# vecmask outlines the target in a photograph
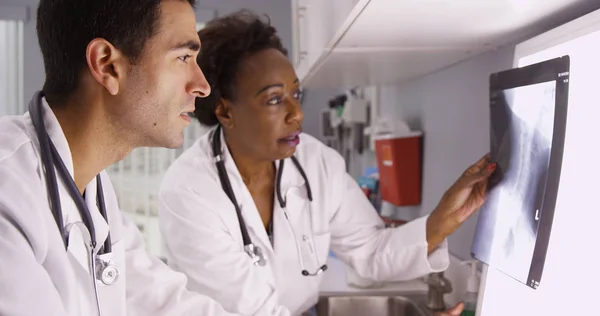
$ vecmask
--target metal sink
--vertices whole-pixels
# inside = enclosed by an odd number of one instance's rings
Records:
[[[317,315],[320,316],[406,316],[432,316],[435,314],[426,307],[427,298],[426,294],[405,295],[378,293],[371,293],[369,294],[361,293],[355,294],[331,295],[321,296],[316,306]]]

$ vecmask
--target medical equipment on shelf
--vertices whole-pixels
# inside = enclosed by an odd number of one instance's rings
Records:
[[[265,266],[267,261],[261,248],[253,244],[250,237],[239,206],[236,199],[227,174],[222,154],[220,137],[222,128],[219,124],[214,132],[212,139],[212,148],[215,162],[223,189],[233,204],[235,208],[243,240],[244,250],[251,259],[254,265],[259,266]],[[283,158],[279,163],[276,180],[276,195],[281,208],[283,209],[286,220],[291,231],[294,236],[297,252],[300,262],[302,275],[307,276],[316,276],[327,270],[327,264],[320,265],[319,254],[315,251],[317,262],[317,266],[321,266],[312,274],[305,268],[298,241],[294,230],[290,222],[286,209],[286,200],[281,196],[280,187],[281,180],[284,164]],[[308,179],[303,169],[295,156],[292,156],[291,159],[297,169],[300,173],[304,180],[309,201],[312,201],[312,194]],[[309,214],[312,218],[312,207],[309,205]],[[312,246],[315,250],[314,238],[311,238]],[[314,237],[311,224],[311,219],[310,228],[312,237]]]
[[[75,226],[80,232],[86,247],[97,306],[98,314],[101,315],[97,285],[97,279],[106,285],[113,285],[119,277],[119,268],[111,261],[112,254],[110,230],[103,246],[96,252],[97,244],[95,230],[91,214],[85,202],[68,170],[48,134],[43,120],[42,109],[42,92],[37,92],[29,104],[29,112],[39,141],[41,158],[44,169],[47,188],[50,201],[50,207],[58,227],[66,249],[68,248],[69,235]],[[83,222],[76,222],[64,227],[57,180],[55,172],[56,170],[74,202],[81,216]],[[96,177],[97,187],[97,202],[98,208],[104,219],[108,222],[100,175]]]

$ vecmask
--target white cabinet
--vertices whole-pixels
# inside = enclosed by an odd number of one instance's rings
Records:
[[[399,83],[429,74],[476,55],[539,33],[562,21],[575,18],[600,7],[598,0],[544,0],[542,5],[540,1],[494,0],[479,1],[465,0],[292,0],[293,46],[291,57],[302,85],[306,87],[348,88],[352,87]]]
[[[300,78],[305,77],[310,69],[323,57],[324,53],[328,51],[334,46],[336,38],[340,38],[339,32],[347,28],[347,21],[358,2],[363,2],[367,4],[368,0],[292,0],[292,22],[293,44],[291,56]]]

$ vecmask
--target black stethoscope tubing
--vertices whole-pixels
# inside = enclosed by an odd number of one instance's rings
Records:
[[[63,240],[66,250],[68,247],[68,237],[65,231],[64,224],[62,218],[62,211],[57,179],[55,172],[56,170],[75,204],[85,225],[89,231],[92,243],[92,247],[96,248],[96,237],[94,224],[90,212],[73,179],[46,131],[42,113],[42,106],[41,101],[44,94],[39,90],[34,96],[29,104],[29,111],[40,145],[40,153],[45,174],[46,183],[49,196],[51,210]],[[100,175],[96,176],[97,186],[97,204],[100,212],[104,219],[108,222]],[[111,240],[109,232],[102,248],[97,254],[111,253]]]
[[[219,177],[222,187],[224,191],[234,205],[239,224],[245,250],[254,262],[254,264],[264,266],[266,262],[263,254],[259,247],[255,247],[251,240],[239,206],[236,199],[225,168],[225,163],[222,156],[221,143],[220,137],[222,126],[219,124],[215,130],[212,139],[212,149]],[[302,269],[301,274],[305,276],[316,276],[327,270],[327,264],[321,265],[314,273],[310,273],[304,266],[299,247],[295,234],[288,220],[291,229],[294,236],[298,257]],[[276,195],[281,208],[285,211],[286,204],[286,200],[282,197],[280,185],[283,171],[284,159],[280,160],[276,180]],[[308,198],[311,203],[313,201],[311,188],[306,174],[296,157],[292,155],[291,159],[304,180]],[[317,253],[317,265],[320,265]]]
[[[221,143],[220,136],[222,126],[219,124],[214,132],[212,140],[212,148],[221,184],[224,191],[234,205],[236,212],[242,236],[244,246],[248,246],[252,243],[239,206],[236,199],[225,168],[225,163],[222,157]],[[280,160],[276,180],[276,195],[281,208],[285,208],[287,202],[283,198],[280,191],[280,186],[284,163],[284,159]],[[294,164],[299,171],[305,182],[308,198],[312,203],[312,191],[307,177],[303,169],[295,156],[290,157]]]

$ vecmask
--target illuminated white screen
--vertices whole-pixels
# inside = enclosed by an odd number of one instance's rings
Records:
[[[489,316],[520,315],[595,315],[600,313],[594,303],[598,300],[597,284],[600,284],[600,275],[597,271],[600,261],[597,233],[600,229],[600,167],[596,166],[600,160],[600,103],[598,96],[600,88],[600,11],[582,23],[555,31],[556,37],[538,41],[539,51],[530,50],[529,54],[516,57],[518,66],[524,66],[565,55],[570,55],[570,76],[568,113],[562,167],[554,217],[543,274],[539,287],[534,290],[509,277],[499,270],[489,267],[487,271],[478,315]],[[569,35],[569,40],[559,40]],[[555,42],[551,47],[549,41]]]

